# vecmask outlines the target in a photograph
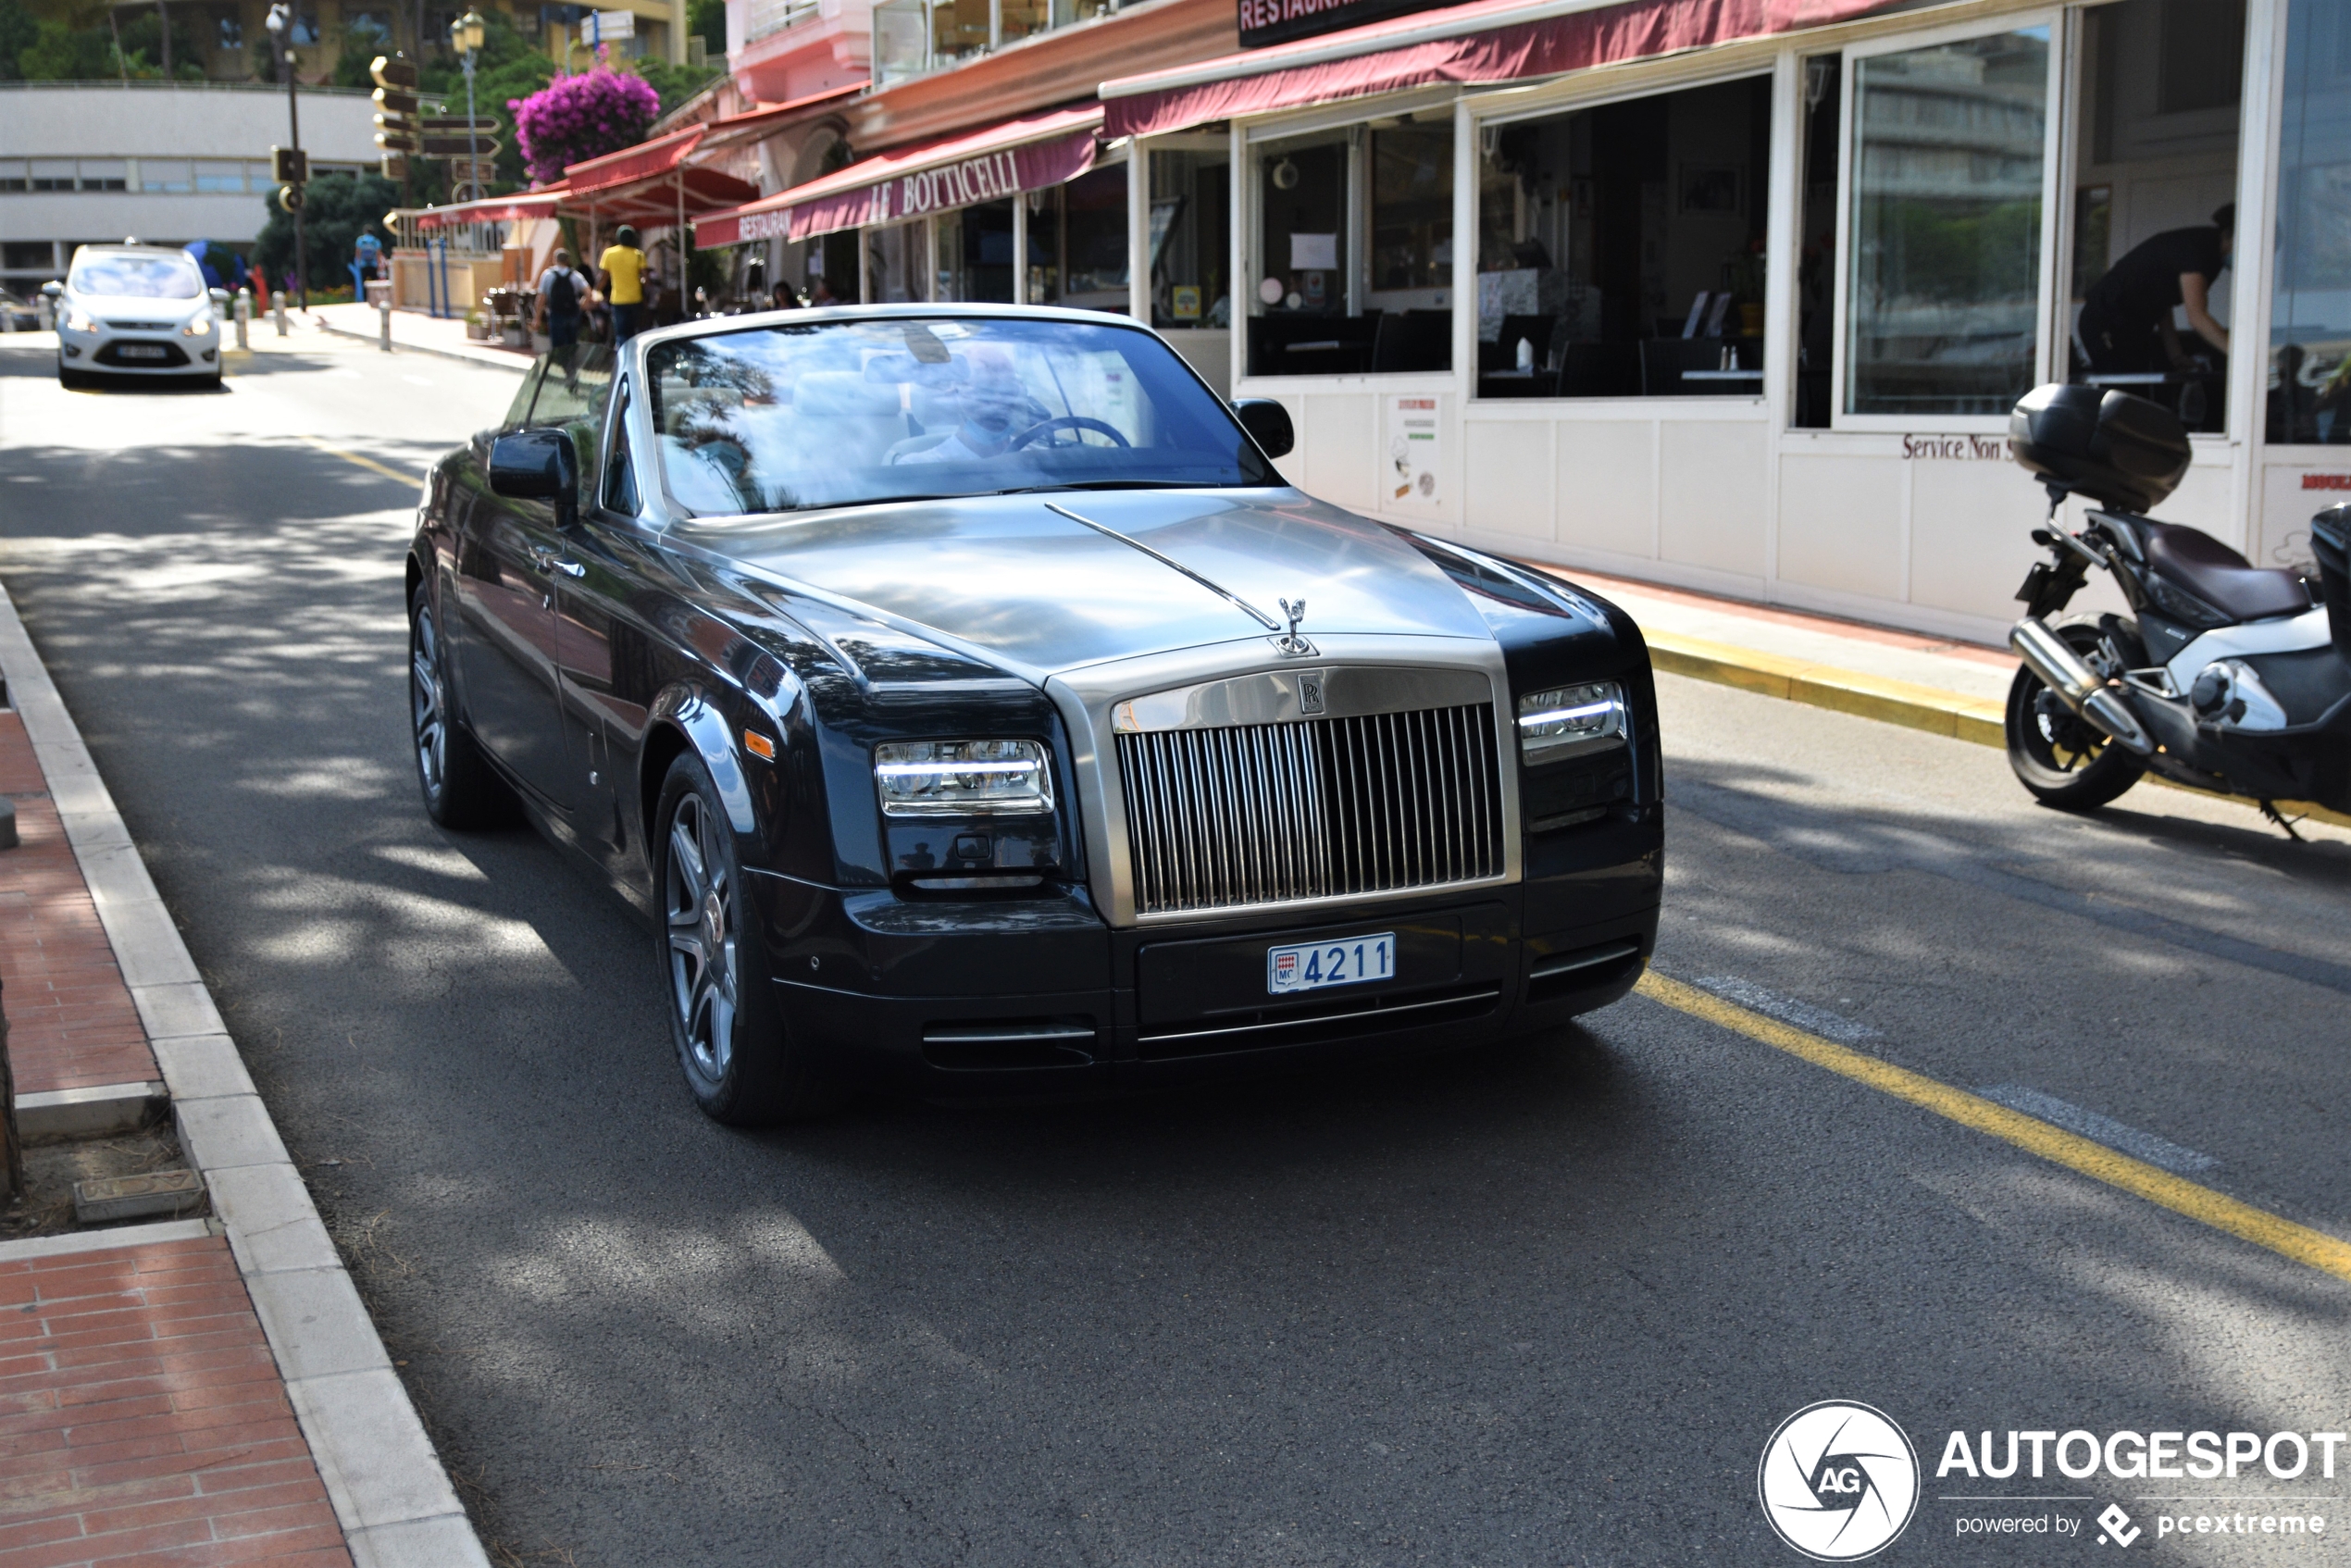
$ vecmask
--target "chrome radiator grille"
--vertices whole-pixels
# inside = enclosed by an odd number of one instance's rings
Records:
[[[1188,911],[1439,886],[1497,876],[1503,868],[1501,814],[1490,703],[1388,714],[1259,725],[1119,734],[1117,740],[1138,914]]]

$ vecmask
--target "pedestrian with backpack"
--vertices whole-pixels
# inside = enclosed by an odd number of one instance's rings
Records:
[[[551,266],[542,273],[538,285],[537,329],[547,332],[552,349],[566,348],[576,343],[590,287],[586,278],[574,268],[568,250],[560,247],[554,252]]]

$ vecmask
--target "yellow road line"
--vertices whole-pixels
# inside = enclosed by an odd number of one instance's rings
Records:
[[[1760,1014],[1652,971],[1644,975],[1636,989],[1655,1001],[1792,1054],[1817,1065],[2318,1270],[2351,1282],[2351,1242],[2291,1222],[2028,1115]]]
[[[425,476],[421,473],[404,474],[373,459],[332,446],[316,437],[302,435],[301,439],[319,451],[406,485],[417,485]]]

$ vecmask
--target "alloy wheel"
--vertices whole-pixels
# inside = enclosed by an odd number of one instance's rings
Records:
[[[412,625],[411,681],[413,730],[420,775],[428,797],[438,801],[444,786],[447,746],[445,691],[442,676],[436,628],[430,609],[419,607]]]
[[[737,940],[734,909],[735,891],[717,834],[722,830],[699,794],[689,792],[679,800],[670,820],[664,891],[673,1001],[686,1046],[699,1073],[715,1081],[725,1076],[731,1058],[738,995]]]

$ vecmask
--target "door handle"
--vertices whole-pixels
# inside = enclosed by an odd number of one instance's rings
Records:
[[[560,557],[556,551],[545,546],[533,546],[531,552],[535,567],[542,573],[554,571],[574,579],[584,578],[586,568],[577,562]]]
[[[584,578],[587,570],[583,565],[567,559],[553,558],[547,563],[551,569],[576,579]]]

